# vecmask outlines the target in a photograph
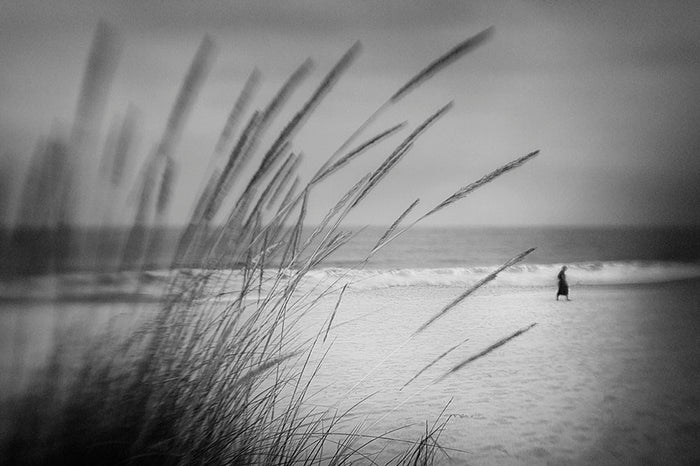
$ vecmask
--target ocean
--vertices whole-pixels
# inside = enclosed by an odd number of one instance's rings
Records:
[[[307,293],[330,285],[333,291],[300,319],[295,327],[301,338],[311,338],[327,326],[342,287],[347,284],[320,356],[310,362],[321,364],[310,384],[308,406],[343,409],[356,405],[348,418],[362,434],[375,435],[387,432],[399,440],[414,439],[442,413],[449,421],[439,441],[453,464],[693,464],[700,460],[700,228],[416,228],[364,261],[383,230],[373,227],[362,230],[352,241],[308,274],[300,289]],[[169,280],[170,272],[156,268],[149,271],[99,273],[78,269],[56,275],[5,278],[0,284],[2,373],[11,374],[2,384],[27,380],[20,367],[35,365],[49,347],[56,314],[61,322],[99,314],[104,322],[113,314],[128,314],[132,308],[154,309]],[[521,263],[509,268],[420,333],[413,333],[467,288],[509,258],[533,246],[537,249]],[[558,270],[566,264],[572,302],[555,300]],[[529,329],[484,357],[453,371],[459,364],[515,332]],[[397,453],[401,444],[376,445],[379,463]],[[223,283],[235,288],[235,273],[220,271]],[[428,364],[454,346],[454,350],[414,378]]]
[[[371,267],[381,269],[462,267],[498,264],[518,252],[533,247],[538,249],[523,262],[529,264],[589,263],[610,262],[678,262],[691,263],[700,261],[700,228],[668,227],[449,227],[436,228],[413,228],[372,258]],[[329,258],[325,266],[352,266],[358,259],[363,258],[384,230],[378,227],[368,227],[344,248]]]
[[[340,277],[356,289],[410,286],[460,287],[477,280],[511,257],[530,248],[536,249],[520,263],[503,272],[489,287],[554,287],[559,269],[564,265],[568,266],[567,276],[570,284],[576,286],[649,284],[698,279],[700,275],[700,228],[680,227],[477,227],[415,228],[408,231],[370,257],[369,253],[385,230],[381,226],[349,229],[356,235],[345,245],[327,258],[308,275],[309,284]],[[175,228],[159,232],[163,245],[153,257],[146,258],[146,270],[143,274],[129,271],[114,273],[100,271],[100,265],[108,264],[109,271],[120,257],[118,245],[126,232],[117,230],[107,236],[107,247],[94,247],[103,253],[99,260],[88,253],[89,260],[65,257],[66,271],[59,274],[32,274],[18,280],[16,275],[0,281],[0,298],[7,300],[31,298],[112,299],[158,300],[170,277],[167,268],[180,231]],[[46,241],[33,239],[22,246],[26,249],[42,247]],[[305,235],[311,234],[312,228],[305,228]],[[139,288],[138,297],[133,294],[134,288]],[[97,240],[88,240],[93,246]]]

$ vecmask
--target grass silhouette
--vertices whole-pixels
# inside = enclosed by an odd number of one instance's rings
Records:
[[[118,58],[120,38],[104,23],[99,24],[88,63],[75,122],[70,134],[54,133],[39,143],[11,230],[2,236],[2,276],[61,274],[87,264],[96,273],[119,271],[145,275],[155,262],[168,267],[168,284],[155,314],[129,334],[107,334],[76,358],[68,355],[69,339],[59,338],[45,367],[38,371],[28,389],[1,401],[8,420],[0,438],[0,457],[5,464],[341,464],[353,461],[374,462],[369,446],[377,442],[405,442],[405,453],[389,460],[393,464],[432,464],[439,454],[449,454],[437,442],[449,419],[442,413],[413,443],[394,438],[391,432],[370,437],[355,429],[348,432],[340,425],[351,410],[309,411],[304,404],[316,367],[311,364],[311,355],[322,351],[346,287],[334,282],[304,294],[299,287],[306,274],[352,238],[354,233],[342,229],[343,221],[411,150],[414,142],[450,110],[452,103],[445,104],[407,134],[375,170],[358,180],[306,237],[303,231],[309,199],[315,188],[371,148],[385,144],[408,125],[402,122],[379,132],[350,148],[380,112],[417,90],[421,84],[491,36],[491,28],[465,40],[410,79],[345,140],[304,186],[297,172],[302,156],[293,146],[293,138],[353,62],[362,47],[356,42],[339,60],[266,148],[263,136],[312,68],[308,59],[289,78],[265,108],[251,109],[260,73],[252,71],[223,128],[185,228],[165,248],[162,228],[179,168],[174,154],[188,115],[213,59],[214,41],[206,36],[197,50],[159,141],[132,181],[125,175],[139,119],[133,110],[115,123],[108,138],[94,185],[110,192],[135,191],[136,205],[128,229],[116,231],[107,226],[87,232],[73,225],[82,198],[95,198],[93,208],[103,222],[116,216],[108,196],[82,190],[73,173],[84,157],[86,142],[94,133]],[[417,206],[418,200],[408,207],[379,238],[369,257],[416,223],[535,156],[536,151],[468,185],[403,229],[399,226]],[[300,340],[296,322],[322,298],[340,290],[332,315],[312,340]],[[457,298],[442,314],[504,269],[522,259],[529,251],[512,259]],[[457,366],[453,371],[518,336],[513,335]],[[252,176],[245,179],[243,167],[256,163]],[[116,259],[108,263],[102,259],[108,249]]]

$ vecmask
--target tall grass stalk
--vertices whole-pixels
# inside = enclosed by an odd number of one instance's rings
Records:
[[[533,252],[536,248],[531,248],[513,257],[483,278],[475,283],[445,306],[439,312],[434,315],[418,328],[413,334],[417,334],[423,331],[431,325],[437,320],[442,317],[478,289],[496,278],[499,273],[524,259],[528,255]]]
[[[537,323],[533,323],[528,326],[523,328],[489,346],[485,349],[474,355],[457,364],[436,381],[438,382],[450,375],[462,369],[467,365],[487,355],[496,349],[502,346],[533,328]]]
[[[470,338],[466,338],[459,343],[453,346],[439,355],[430,362],[419,371],[409,380],[401,387],[401,391],[402,390],[421,375],[426,371],[432,367],[441,360],[468,341]]]
[[[327,213],[319,225],[306,237],[304,227],[314,188],[348,166],[359,155],[379,149],[406,124],[391,126],[346,152],[352,142],[382,110],[416,90],[422,83],[480,44],[492,33],[488,30],[462,42],[405,83],[323,163],[305,185],[298,172],[302,155],[293,138],[357,57],[361,44],[355,43],[327,73],[307,100],[289,119],[265,150],[258,147],[273,118],[283,113],[289,97],[311,70],[311,61],[304,61],[267,105],[256,110],[251,99],[259,78],[256,70],[250,75],[224,124],[187,225],[171,260],[165,261],[169,276],[155,312],[124,334],[110,332],[76,359],[65,337],[59,338],[47,366],[35,374],[33,385],[13,398],[0,398],[9,426],[0,432],[0,460],[10,464],[325,464],[345,464],[356,460],[374,463],[383,461],[373,444],[390,440],[389,435],[366,435],[361,424],[347,430],[347,423],[362,400],[341,411],[337,405],[318,410],[307,405],[313,381],[334,337],[334,321],[349,285],[335,281],[302,288],[310,272],[360,232],[343,230],[343,221],[414,147],[418,139],[453,106],[449,102],[427,118],[387,154],[381,164],[354,184]],[[119,267],[123,276],[138,276],[137,292],[144,283],[162,245],[158,230],[167,212],[177,172],[176,146],[213,57],[213,42],[206,37],[195,55],[159,141],[147,158],[134,184],[136,205],[130,214],[131,227],[120,244],[123,254]],[[18,261],[3,264],[5,275],[66,271],[65,245],[59,241],[73,202],[67,194],[77,182],[65,168],[79,163],[79,152],[68,136],[58,132],[39,145],[28,185],[21,197],[17,227],[2,246],[6,252],[21,239],[21,228],[32,218],[40,220],[51,238],[41,267],[14,268]],[[449,452],[437,442],[447,423],[444,413],[398,456],[390,459],[393,464],[429,464]],[[105,152],[103,173],[115,187],[127,184],[124,167],[133,157],[135,119],[128,115],[117,132],[115,149]],[[311,338],[299,327],[304,316],[337,291],[335,306]],[[529,159],[522,158],[469,185],[420,218],[435,213]],[[507,267],[528,255],[531,250],[515,257],[469,289],[421,327],[421,331]],[[397,218],[368,254],[368,258],[397,236],[396,230],[418,204],[417,200]],[[519,331],[453,368],[453,372],[501,346],[527,330]],[[86,93],[105,96],[109,79],[96,79]],[[417,377],[456,350],[451,347],[418,373]],[[116,219],[117,207],[104,202],[105,218]],[[104,26],[99,26],[94,49],[104,48]],[[255,170],[246,179],[243,167],[256,159]],[[81,102],[79,115],[100,113]],[[248,119],[236,138],[236,125]],[[411,337],[387,357],[408,345]]]
[[[539,150],[537,150],[510,162],[500,167],[485,175],[480,179],[461,188],[432,209],[415,220],[407,226],[397,232],[392,234],[396,229],[405,216],[405,213],[400,216],[389,229],[382,237],[370,254],[370,257],[404,233],[429,217],[460,200],[478,188],[491,182],[500,176],[515,168],[519,167],[539,154]]]
[[[493,34],[493,26],[471,37],[458,44],[450,50],[428,65],[411,78],[402,86],[386,101],[382,104],[361,124],[351,134],[329,158],[322,168],[323,169],[332,162],[368,127],[385,111],[391,106],[408,95],[429,79],[470,51],[474,49],[483,43]]]

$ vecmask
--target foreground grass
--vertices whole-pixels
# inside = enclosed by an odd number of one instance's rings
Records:
[[[406,135],[375,170],[363,177],[343,196],[309,235],[301,234],[312,189],[367,152],[400,133],[405,124],[394,125],[357,142],[377,116],[490,36],[488,29],[462,42],[407,81],[338,147],[305,186],[296,173],[301,158],[292,139],[360,52],[359,42],[350,48],[320,82],[316,89],[277,135],[265,134],[291,95],[309,74],[310,62],[306,60],[288,79],[266,107],[256,110],[248,109],[259,76],[254,70],[235,104],[212,155],[211,168],[176,247],[165,251],[154,227],[161,224],[167,212],[177,170],[174,148],[212,60],[213,42],[206,37],[195,54],[160,141],[141,169],[135,187],[137,202],[128,234],[119,239],[85,235],[69,227],[74,216],[76,183],[70,172],[85,152],[92,121],[99,120],[101,95],[106,93],[116,61],[116,36],[104,25],[100,25],[90,57],[74,127],[69,135],[53,135],[39,147],[18,211],[16,228],[2,239],[4,251],[16,251],[32,218],[46,240],[44,255],[14,258],[4,270],[5,275],[24,273],[61,273],[72,257],[93,258],[96,269],[105,269],[100,262],[106,243],[118,248],[118,260],[108,268],[130,273],[146,270],[154,257],[166,257],[171,280],[155,316],[129,335],[108,334],[76,359],[69,353],[70,341],[59,338],[50,359],[27,390],[14,399],[2,399],[9,425],[0,441],[0,459],[9,464],[265,464],[375,462],[376,442],[396,441],[388,434],[368,437],[355,429],[348,432],[344,420],[349,411],[311,411],[304,403],[316,367],[310,366],[311,355],[322,351],[335,311],[311,341],[300,341],[295,325],[300,317],[323,298],[338,292],[336,311],[345,289],[340,282],[321,285],[314,294],[303,294],[298,287],[307,273],[348,242],[354,233],[341,230],[343,221],[394,168],[421,135],[450,111],[451,103],[440,107]],[[534,151],[470,183],[406,226],[401,226],[419,202],[413,202],[367,252],[367,259],[420,221],[464,198],[467,194],[537,155]],[[136,121],[129,113],[115,130],[103,156],[100,184],[117,191],[130,185],[123,175]],[[437,443],[448,419],[441,415],[416,441],[408,442],[403,454],[388,460],[396,464],[429,464],[446,451]],[[531,249],[513,258],[465,292],[416,331],[422,331],[505,268],[525,258]],[[526,328],[454,367],[453,372],[524,332]],[[96,212],[109,212],[109,200],[104,198]],[[242,179],[243,168],[255,163],[251,176]],[[268,148],[259,147],[268,139],[272,141]]]

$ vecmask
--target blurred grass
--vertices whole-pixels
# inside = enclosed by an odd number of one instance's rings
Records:
[[[342,197],[306,238],[302,233],[312,189],[371,148],[379,147],[407,126],[399,123],[348,149],[379,113],[418,88],[422,83],[489,37],[491,28],[464,41],[414,76],[344,141],[305,186],[296,173],[302,158],[292,139],[360,53],[359,42],[352,46],[326,75],[308,99],[264,149],[262,136],[312,69],[312,61],[303,62],[265,108],[250,108],[260,75],[253,70],[223,128],[185,229],[165,231],[162,226],[177,179],[176,147],[186,127],[186,120],[213,59],[214,42],[206,36],[198,49],[174,105],[161,138],[134,179],[127,178],[125,166],[135,159],[132,141],[138,126],[135,109],[116,119],[107,138],[95,181],[76,180],[75,173],[97,131],[118,59],[120,38],[103,22],[98,27],[86,71],[72,133],[57,132],[39,141],[10,229],[2,235],[2,275],[7,278],[85,269],[95,272],[141,273],[153,268],[169,269],[169,284],[156,314],[131,333],[107,332],[76,359],[70,350],[73,340],[59,336],[46,365],[34,375],[30,386],[18,395],[0,399],[6,419],[0,439],[0,458],[7,464],[263,464],[375,462],[373,442],[402,441],[386,434],[367,437],[357,429],[346,432],[340,424],[348,412],[307,410],[303,401],[316,368],[310,366],[311,355],[322,350],[346,286],[323,284],[313,296],[300,294],[298,287],[304,276],[354,235],[342,229],[343,220],[386,177],[423,133],[449,111],[451,103],[441,107],[407,135],[374,171],[364,176]],[[405,453],[389,460],[395,464],[430,464],[447,451],[437,442],[449,418],[441,414],[419,439],[406,443]],[[329,320],[310,342],[298,339],[297,314],[306,312],[323,297],[341,291]],[[487,176],[421,216],[419,220],[465,196],[468,192],[531,158],[532,154]],[[378,240],[374,252],[395,238],[401,221],[418,205],[415,201]],[[120,213],[112,201],[114,194],[135,193],[135,210]],[[77,210],[87,207],[98,226],[89,231],[76,227]],[[131,215],[127,230],[115,231],[110,222]],[[245,180],[241,167],[257,160],[257,169]],[[510,262],[476,286],[491,280]],[[223,270],[237,280],[221,279]],[[238,133],[238,125],[246,117],[248,122]]]

